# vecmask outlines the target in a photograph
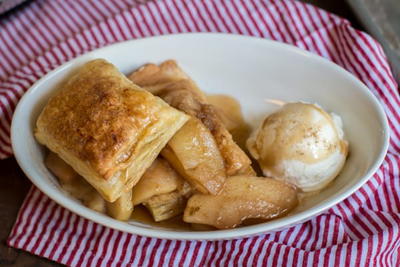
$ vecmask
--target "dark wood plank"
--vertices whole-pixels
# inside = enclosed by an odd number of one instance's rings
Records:
[[[61,266],[61,265],[39,257],[30,254],[24,251],[10,248],[6,245],[6,241],[13,224],[15,220],[20,206],[31,185],[31,184],[27,177],[22,172],[14,158],[4,160],[0,160],[0,246],[0,266]],[[351,21],[356,27],[360,27],[358,23],[348,6],[343,0],[310,0],[302,2],[309,2],[327,10],[345,17]],[[14,10],[9,12],[16,12]]]
[[[50,261],[30,254],[26,252],[8,247],[6,241],[17,216],[20,207],[31,185],[31,183],[19,167],[15,159],[12,158],[0,161],[0,231],[0,266],[62,266]]]

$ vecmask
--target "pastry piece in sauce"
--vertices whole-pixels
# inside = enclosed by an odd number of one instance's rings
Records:
[[[227,178],[223,189],[219,195],[215,196],[211,195],[195,194],[189,199],[184,212],[184,221],[188,223],[204,224],[213,226],[219,229],[233,228],[241,224],[246,220],[251,219],[260,219],[265,220],[272,219],[285,214],[294,208],[298,204],[296,189],[288,184],[269,178],[237,176]]]
[[[154,221],[158,222],[166,220],[176,216],[183,213],[187,200],[181,195],[177,192],[172,192],[170,193],[154,196],[146,201],[144,205],[150,212],[154,220]]]
[[[179,67],[176,62],[172,60],[168,60],[158,66],[154,64],[147,64],[131,74],[129,78],[135,83],[163,99],[172,106],[190,115],[199,119],[209,130],[213,136],[224,161],[226,172],[228,176],[243,174],[254,174],[251,168],[251,161],[248,157],[233,140],[231,135],[217,114],[215,107],[209,104],[205,95],[197,86]]]
[[[72,195],[74,197],[82,201],[83,204],[89,208],[99,212],[106,213],[112,217],[119,220],[128,220],[133,210],[132,197],[132,191],[124,192],[121,195],[117,200],[111,203],[104,200],[98,192],[70,166],[54,153],[50,152],[46,158],[45,163],[47,167],[58,179],[62,188]]]
[[[348,144],[344,137],[341,118],[334,114],[329,114],[317,105],[298,102],[300,103],[289,103],[283,106],[277,111],[267,117],[260,126],[252,135],[248,140],[248,148],[254,158],[257,159],[263,171],[264,175],[285,181],[293,184],[305,192],[313,191],[322,189],[330,183],[338,174],[341,170],[345,162],[348,151]]]
[[[50,152],[47,156],[45,160],[45,164],[48,169],[57,177],[60,183],[62,188],[74,197],[81,201],[85,206],[98,212],[105,213],[106,209],[105,205],[106,203],[97,191],[78,174],[67,164],[60,158],[54,153]]]
[[[179,173],[196,189],[201,192],[207,194],[218,194],[222,188],[226,178],[224,162],[215,140],[208,129],[196,118],[192,117],[174,136],[168,143],[161,153],[175,169]]]
[[[106,202],[106,206],[107,214],[112,217],[118,220],[125,221],[129,219],[133,211],[134,207],[133,203],[132,202],[132,190],[130,190],[126,192],[122,192],[121,196],[115,201],[113,202]]]
[[[166,220],[176,216],[182,214],[185,208],[187,200],[192,194],[192,188],[186,183],[184,183],[176,190],[172,192],[164,194],[156,195],[143,202],[143,204],[150,212],[154,220],[154,221],[158,222]]]
[[[188,119],[187,115],[173,108],[159,98],[154,96],[133,83],[117,70],[115,66],[102,59],[96,59],[85,64],[72,76],[48,102],[41,113],[36,124],[35,135],[37,140],[57,154],[78,173],[88,181],[107,201],[112,202],[119,198],[123,192],[129,191],[138,181],[144,172],[151,164],[168,141],[183,125]]]
[[[133,187],[132,194],[132,199],[133,205],[138,205],[152,197],[156,195],[164,194],[172,192],[178,189],[183,183],[187,183],[170,165],[164,158],[158,157],[146,171],[143,175],[139,182]]]

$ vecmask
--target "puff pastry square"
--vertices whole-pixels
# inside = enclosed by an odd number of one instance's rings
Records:
[[[35,135],[38,141],[56,153],[90,183],[107,201],[112,202],[119,198],[123,191],[128,191],[137,183],[144,172],[151,164],[168,141],[185,123],[188,119],[187,115],[171,107],[161,99],[142,89],[133,83],[117,70],[115,66],[102,59],[96,59],[87,63],[72,77],[65,83],[57,94],[50,99],[37,120]]]

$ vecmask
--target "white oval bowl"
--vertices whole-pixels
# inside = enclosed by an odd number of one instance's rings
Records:
[[[56,202],[75,213],[103,225],[122,231],[145,236],[170,239],[203,240],[231,239],[279,230],[307,220],[338,203],[353,193],[369,179],[382,163],[389,144],[389,131],[386,116],[378,101],[366,86],[342,68],[320,57],[288,45],[263,39],[225,34],[178,34],[123,42],[99,49],[79,57],[55,69],[36,82],[25,94],[18,105],[13,118],[11,133],[14,154],[23,171],[38,188]],[[148,225],[135,221],[121,222],[87,208],[63,191],[55,178],[44,165],[44,148],[37,143],[33,135],[34,126],[38,115],[49,97],[59,85],[84,63],[94,58],[105,58],[114,64],[123,72],[127,74],[145,63],[152,62],[158,63],[167,59],[176,59],[182,67],[198,84],[207,93],[229,94],[239,100],[246,119],[253,127],[268,113],[277,107],[266,103],[265,99],[277,99],[285,101],[303,101],[319,104],[328,111],[340,115],[343,120],[345,135],[350,144],[350,155],[340,175],[323,191],[310,198],[287,216],[264,223],[227,230],[207,231],[182,231]]]

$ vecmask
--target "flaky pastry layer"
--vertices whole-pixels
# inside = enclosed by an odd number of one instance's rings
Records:
[[[123,190],[128,191],[139,180],[143,173],[151,164],[168,141],[183,125],[188,119],[187,115],[171,107],[161,99],[142,89],[133,83],[117,70],[115,66],[102,59],[97,59],[89,62],[79,69],[77,73],[61,86],[60,90],[49,101],[38,118],[35,133],[37,140],[56,153],[99,191],[105,199],[112,202],[118,198]]]

